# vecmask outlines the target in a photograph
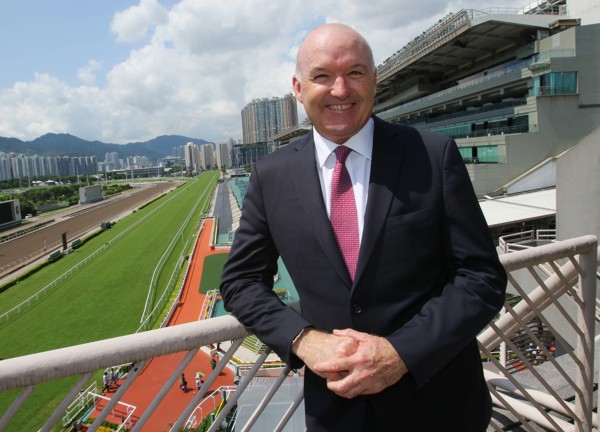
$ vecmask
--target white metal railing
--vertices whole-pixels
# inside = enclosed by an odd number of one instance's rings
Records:
[[[51,219],[28,228],[23,229],[6,235],[0,238],[0,245],[7,242],[20,237],[27,235],[31,233],[39,230],[46,227],[49,224],[54,222],[54,219]]]
[[[50,242],[44,241],[43,247],[12,262],[0,267],[0,275],[4,275],[33,261],[62,247],[62,239]],[[91,207],[67,214],[65,217],[72,217],[77,214],[81,214],[96,210],[100,207],[111,205],[118,201],[125,199],[125,195],[112,198]],[[69,232],[68,239],[72,241],[80,237],[93,231],[98,227],[98,223],[96,222],[74,232]],[[52,223],[56,222],[54,220],[38,225],[41,229]],[[129,207],[130,210],[139,206],[138,202]],[[36,230],[36,229],[27,230],[26,235]],[[9,241],[19,237],[14,235]]]
[[[82,389],[79,394],[71,404],[69,404],[65,411],[65,415],[63,417],[63,427],[66,427],[70,424],[75,421],[79,413],[83,411],[86,408],[92,405],[95,399],[93,395],[98,393],[97,384],[96,382],[92,382],[86,389]]]
[[[478,336],[482,355],[486,357],[486,377],[495,405],[491,426],[496,430],[503,430],[499,420],[503,417],[519,422],[525,430],[538,430],[534,423],[555,431],[590,431],[599,424],[593,410],[594,335],[596,274],[598,263],[597,239],[592,235],[577,238],[502,255],[501,260],[509,275],[509,286],[522,300],[517,303],[505,303],[505,313]],[[182,430],[194,415],[196,421],[201,400],[249,333],[230,315],[215,318],[0,361],[0,392],[16,389],[22,389],[0,420],[0,430],[4,429],[37,385],[69,376],[80,376],[78,381],[40,430],[49,431],[61,418],[71,402],[76,399],[94,372],[118,364],[132,363],[131,370],[90,427],[90,432],[96,431],[114,408],[148,362],[156,357],[176,353],[186,353],[149,405],[132,426],[131,431],[140,431],[201,347],[222,342],[232,343],[202,387],[178,416],[171,427],[172,431]],[[214,432],[230,413],[254,376],[260,373],[270,352],[267,348],[249,369],[244,369],[236,391],[221,408],[209,431]],[[290,373],[290,368],[285,368],[247,423],[235,426],[250,431],[251,425],[271,401],[271,397]],[[538,365],[527,348],[520,348],[513,341],[516,334],[528,336],[548,360]],[[535,318],[552,334],[556,351],[542,343],[535,326],[529,324]],[[275,430],[281,430],[303,400],[300,392],[283,417]],[[546,265],[555,272],[544,278],[537,270],[538,265]],[[518,361],[523,366],[511,374],[507,368],[508,361]],[[549,377],[561,379],[560,390],[552,386]]]
[[[522,70],[528,67],[531,63],[531,59],[527,59],[511,63],[502,69],[491,72],[485,75],[470,79],[454,86],[448,88],[411,101],[377,113],[377,116],[385,120],[389,120],[400,115],[412,112],[435,103],[441,103],[443,98],[448,98],[462,91],[473,87],[491,83],[497,84],[498,80],[501,78],[512,75],[515,80],[522,80]]]
[[[78,273],[84,267],[104,252],[115,243],[119,241],[128,234],[140,226],[145,220],[149,218],[178,196],[173,195],[163,203],[145,215],[137,221],[102,245],[95,251],[69,269],[64,273],[24,301],[5,312],[0,315],[0,320],[9,320],[20,313],[24,310],[28,309],[40,299],[42,295],[46,295],[51,291],[61,285],[67,280]],[[93,231],[93,229],[97,229],[97,224],[94,225],[78,232],[75,236],[83,234],[84,232],[89,233]]]
[[[553,58],[575,57],[575,50],[571,48],[572,49],[553,49],[546,51],[540,53],[533,56],[532,61],[532,66],[536,67],[534,66],[540,63],[549,62]]]
[[[214,308],[218,300],[220,300],[220,295],[219,290],[215,289],[207,291],[202,305],[200,311],[198,318],[200,320],[205,319],[209,319],[212,315],[214,311]]]
[[[177,265],[172,270],[169,280],[162,291],[161,297],[157,301],[155,298],[158,288],[158,282],[166,265],[166,263],[172,254],[178,241],[183,241],[183,233],[186,228],[209,192],[214,191],[217,180],[215,179],[209,187],[201,194],[181,225],[178,231],[175,235],[158,262],[155,267],[149,287],[145,305],[140,320],[141,325],[139,329],[147,329],[154,323],[156,316],[164,310],[165,303],[173,291],[182,266],[184,262],[184,258],[188,251],[191,239],[188,239],[181,249]],[[202,218],[199,223],[202,223]]]
[[[187,279],[188,274],[190,270],[191,258],[189,258],[185,267],[184,273],[174,300],[170,306],[165,317],[164,317],[159,326],[161,328],[166,326],[170,320],[179,304]],[[192,251],[196,251],[197,245],[205,226],[206,221],[207,220],[203,218],[201,222],[200,227],[196,236],[195,237],[193,246],[191,248]],[[141,326],[138,331],[142,330]]]
[[[556,229],[541,229],[539,230],[530,230],[502,236],[499,239],[499,247],[504,254],[539,246],[538,242],[551,242],[556,240]]]
[[[461,10],[455,14],[449,14],[421,35],[412,40],[405,46],[377,67],[378,71],[378,80],[383,81],[387,78],[403,68],[407,64],[422,56],[426,52],[443,40],[447,40],[453,37],[464,29],[469,27],[474,16],[474,11]]]
[[[482,353],[489,359],[485,373],[493,400],[498,410],[520,422],[526,430],[534,430],[531,421],[549,430],[564,432],[579,431],[590,431],[599,425],[593,410],[595,323],[597,319],[595,273],[599,263],[596,236],[586,236],[507,254],[501,257],[508,274],[509,287],[521,300],[515,304],[505,303],[504,313],[478,337]],[[531,343],[526,347],[519,347],[514,342],[516,336],[525,334]],[[549,331],[555,341],[551,344],[541,342],[541,332]],[[506,367],[509,360],[520,365],[517,372],[510,373]],[[540,270],[540,266],[550,267],[553,271],[548,277]],[[498,431],[503,430],[501,424],[493,419],[492,426]],[[527,325],[535,319],[537,326]],[[539,358],[546,360],[538,366]]]
[[[236,391],[237,391],[237,387],[233,386],[222,386],[205,397],[194,410],[188,419],[185,425],[186,429],[193,429],[198,427],[201,421],[216,412],[218,415],[218,410],[223,407],[230,395]],[[227,395],[224,400],[223,394]]]
[[[121,424],[117,428],[115,432],[119,432],[132,424],[132,417],[137,407],[120,401],[116,404],[124,408],[124,412],[122,412]],[[89,396],[93,397],[96,404],[100,401],[109,404],[112,399],[102,394],[94,393],[89,393]],[[115,410],[114,405],[111,410],[111,414],[115,417]],[[100,406],[96,405],[97,409]]]

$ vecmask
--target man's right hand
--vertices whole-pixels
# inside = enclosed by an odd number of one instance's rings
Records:
[[[313,366],[318,363],[325,361],[347,357],[355,353],[358,348],[358,342],[350,337],[342,336],[326,333],[310,328],[306,328],[298,339],[294,343],[292,347],[292,352],[304,362],[306,366],[314,372]],[[348,372],[342,370],[335,373],[318,373],[318,375],[327,380],[338,380],[344,378]]]

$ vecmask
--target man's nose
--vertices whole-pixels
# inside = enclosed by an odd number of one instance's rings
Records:
[[[338,98],[342,99],[346,97],[348,94],[348,90],[345,79],[344,77],[337,77],[334,82],[331,91],[331,95]]]

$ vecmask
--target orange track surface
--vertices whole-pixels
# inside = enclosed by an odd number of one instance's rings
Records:
[[[206,256],[223,252],[214,250],[210,243],[214,220],[206,219],[194,252],[191,258],[190,266],[179,303],[168,324],[170,326],[191,322],[198,320],[205,296],[199,292],[204,260]],[[186,353],[179,353],[155,358],[149,362],[141,373],[121,399],[122,402],[136,406],[136,409],[132,417],[133,423],[128,425],[128,430],[132,427],[136,420],[140,418],[173,371],[183,358]],[[200,350],[184,371],[188,384],[188,390],[185,394],[178,386],[178,380],[143,427],[143,431],[157,432],[168,431],[185,407],[194,396],[195,384],[194,376],[196,371],[203,371],[206,377],[211,372],[210,357]],[[207,395],[214,390],[223,385],[233,385],[233,372],[226,368],[207,392]],[[114,410],[115,417],[109,415],[106,420],[117,424],[121,424],[122,406],[118,405],[119,409]],[[104,404],[100,403],[97,407],[101,409]],[[103,393],[109,397],[113,393]],[[97,413],[93,413],[91,417],[96,417]]]

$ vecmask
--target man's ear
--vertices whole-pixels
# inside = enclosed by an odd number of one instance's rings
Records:
[[[377,72],[377,68],[375,68],[373,76],[374,94],[376,93],[377,83],[377,77],[378,79]]]
[[[297,99],[300,103],[303,103],[301,93],[301,83],[297,76],[295,74],[292,79],[292,82],[293,90]]]

